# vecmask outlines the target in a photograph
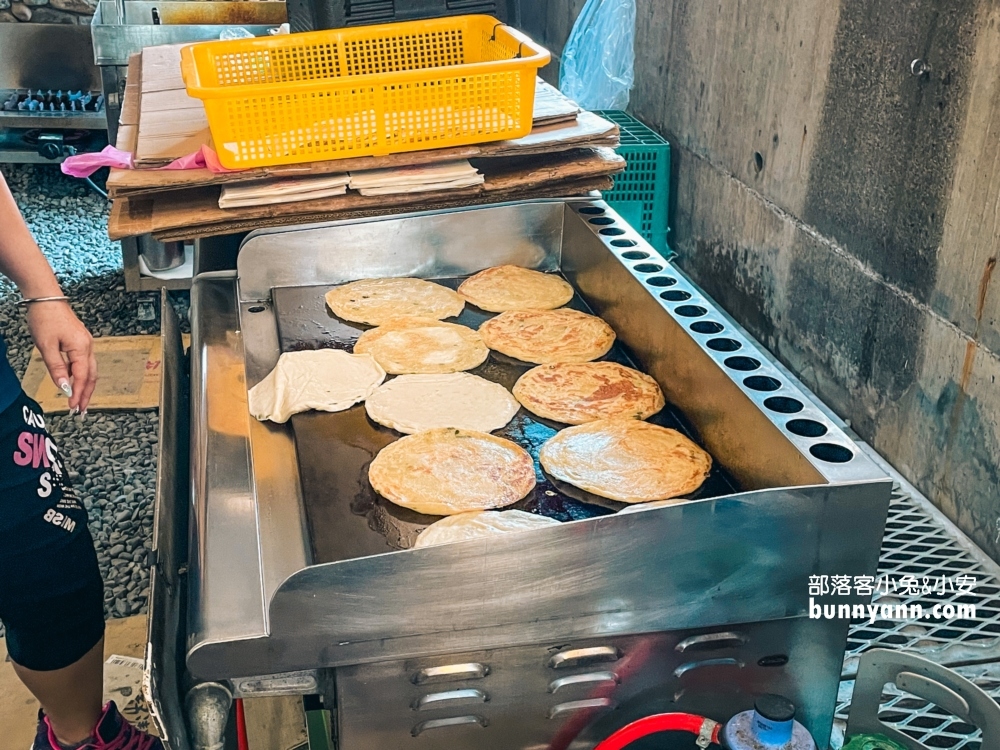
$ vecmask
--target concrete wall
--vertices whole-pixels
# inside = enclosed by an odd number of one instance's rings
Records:
[[[996,0],[713,0],[638,0],[636,82],[630,109],[673,142],[673,239],[683,267],[856,429],[996,559],[1000,557],[1000,279],[993,279],[1000,243],[1000,2]],[[526,29],[559,53],[581,0],[550,0],[525,13]],[[922,59],[930,69],[917,76],[910,71],[912,60]]]

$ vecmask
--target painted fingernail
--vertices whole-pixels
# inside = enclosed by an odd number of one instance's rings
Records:
[[[81,417],[85,419],[87,416],[88,412],[86,409],[82,411],[81,416]]]
[[[69,416],[74,416],[78,414],[79,412],[79,408],[77,407],[72,407],[69,412]]]
[[[72,387],[68,380],[64,379],[61,379],[58,384],[59,388],[65,393],[67,397],[71,398],[73,394]]]

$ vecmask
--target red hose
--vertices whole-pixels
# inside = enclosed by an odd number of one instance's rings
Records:
[[[596,750],[619,750],[650,734],[666,731],[684,731],[699,736],[703,731],[703,727],[713,743],[719,744],[720,724],[701,716],[683,713],[669,713],[648,716],[625,726],[597,745]]]
[[[236,723],[238,750],[249,750],[243,699],[239,698],[235,700],[236,716]]]

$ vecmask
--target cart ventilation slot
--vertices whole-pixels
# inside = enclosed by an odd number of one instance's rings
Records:
[[[435,729],[457,726],[477,724],[482,727],[486,727],[488,724],[487,718],[477,715],[467,715],[463,716],[435,719],[418,723],[411,732],[414,737],[418,736],[424,732]]]
[[[548,692],[555,694],[561,690],[570,688],[583,687],[589,688],[599,685],[616,685],[620,682],[620,678],[616,673],[609,671],[599,671],[587,673],[579,674],[553,680],[548,687]]]
[[[426,694],[417,699],[414,704],[414,710],[426,710],[473,704],[484,703],[488,701],[488,697],[483,691],[476,689],[458,689],[449,691]]]
[[[489,667],[479,663],[465,663],[430,667],[419,670],[411,680],[416,684],[421,685],[442,682],[481,679],[489,674]]]
[[[744,663],[733,657],[724,657],[688,662],[677,667],[674,671],[674,676],[678,679],[691,672],[699,669],[713,667],[733,667],[740,669],[744,667]]]
[[[555,719],[570,713],[587,710],[609,709],[614,707],[615,703],[610,698],[594,698],[562,703],[554,706],[549,710],[548,715],[549,719]]]
[[[678,643],[674,649],[680,653],[684,653],[688,651],[707,650],[742,646],[748,641],[747,636],[739,633],[727,631],[689,637]]]
[[[596,663],[617,661],[622,655],[620,650],[614,647],[603,646],[595,647],[565,650],[554,655],[549,662],[549,667],[555,669],[577,667]]]

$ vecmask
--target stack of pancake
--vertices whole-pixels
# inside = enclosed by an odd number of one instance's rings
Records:
[[[537,483],[532,455],[515,442],[489,433],[505,428],[521,407],[542,419],[567,426],[542,445],[537,457],[547,476],[597,496],[629,504],[682,502],[703,483],[711,467],[711,456],[679,432],[644,421],[666,405],[660,386],[648,375],[612,361],[600,361],[613,347],[616,333],[600,318],[564,306],[575,296],[572,287],[559,276],[507,265],[487,269],[463,281],[456,291],[441,284],[414,278],[366,279],[335,287],[326,294],[327,307],[342,320],[374,326],[360,335],[351,354],[326,350],[283,354],[275,370],[250,392],[251,411],[257,418],[283,422],[293,413],[310,409],[339,411],[363,400],[370,419],[405,435],[381,450],[369,466],[369,482],[387,500],[420,513],[447,517],[422,531],[417,547],[551,525],[559,522],[518,510],[501,511],[526,497]],[[511,389],[470,372],[491,357],[491,352],[536,366],[523,373]],[[457,317],[467,304],[494,315],[477,330],[444,319]]]

